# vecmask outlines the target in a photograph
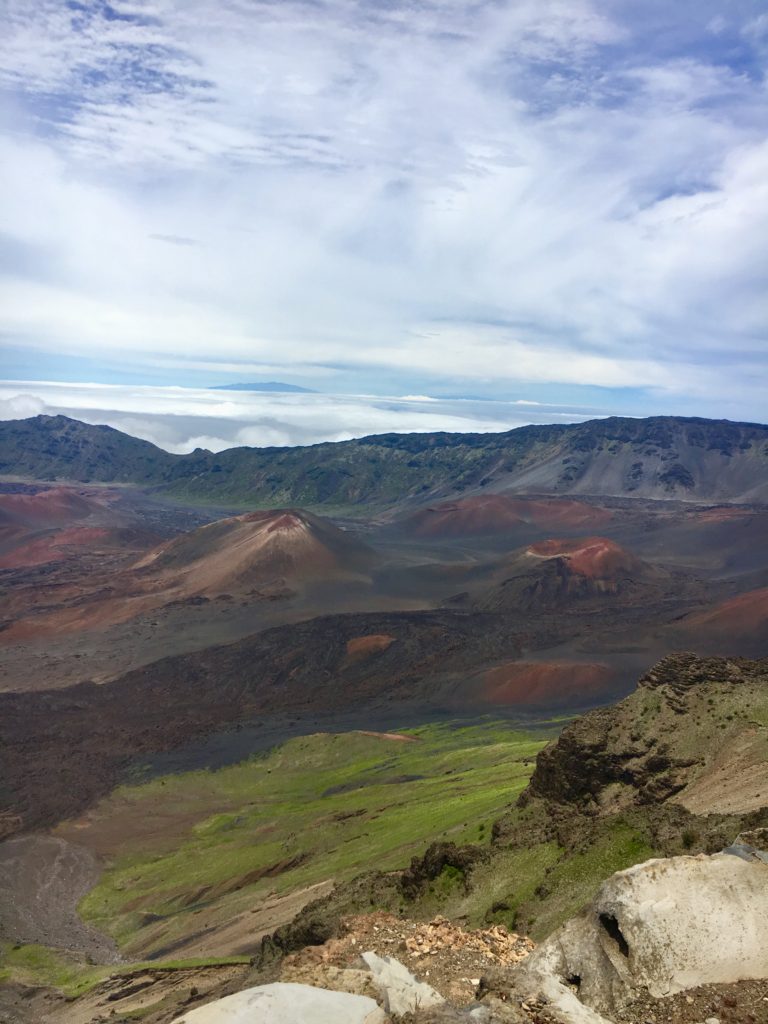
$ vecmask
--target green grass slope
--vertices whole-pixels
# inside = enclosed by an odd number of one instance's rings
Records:
[[[425,919],[438,913],[474,926],[497,922],[541,940],[587,904],[608,875],[653,857],[722,850],[743,830],[768,826],[768,661],[701,657],[685,654],[666,657],[641,680],[636,691],[617,705],[591,711],[565,727],[558,739],[540,751],[529,786],[493,824],[490,847],[434,847],[413,862],[407,875],[395,879],[372,876],[340,888],[320,904],[309,908],[265,945],[260,971],[268,973],[273,959],[308,941],[333,935],[339,917],[373,903]]]
[[[499,722],[470,726],[432,725],[407,732],[407,741],[366,734],[318,735],[292,740],[265,756],[213,772],[192,772],[119,788],[76,825],[62,825],[58,833],[95,849],[109,860],[101,880],[80,904],[82,917],[113,935],[128,956],[143,958],[174,947],[181,954],[188,936],[223,927],[244,909],[329,880],[344,882],[373,866],[382,871],[401,869],[432,840],[442,837],[459,842],[489,842],[492,822],[526,785],[536,754],[558,725],[531,732],[519,731]],[[222,954],[240,950],[220,948]]]

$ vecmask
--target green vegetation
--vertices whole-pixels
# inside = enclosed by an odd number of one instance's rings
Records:
[[[85,965],[68,957],[64,954],[39,945],[0,945],[0,983],[12,980],[22,984],[48,986],[58,989],[69,998],[74,998],[84,993],[115,970],[109,967]]]
[[[440,913],[452,919],[466,920],[471,927],[486,927],[490,922],[503,924],[512,930],[524,930],[538,940],[548,935],[563,922],[577,913],[596,893],[602,881],[613,873],[652,857],[659,852],[649,843],[644,831],[622,819],[608,819],[597,827],[586,849],[565,848],[554,841],[536,841],[535,836],[544,819],[540,805],[531,812],[524,813],[515,809],[507,819],[518,822],[517,833],[522,845],[496,848],[490,861],[475,868],[468,888],[450,887],[442,874],[411,910],[424,917]]]
[[[58,989],[66,998],[73,999],[85,994],[107,977],[120,976],[128,977],[148,969],[154,971],[172,971],[213,966],[248,964],[251,958],[244,956],[214,957],[138,962],[127,965],[90,965],[61,951],[38,945],[27,944],[13,945],[0,945],[0,984],[10,981],[31,986],[43,986]]]
[[[542,898],[540,908],[529,900],[526,905],[529,929],[538,937],[544,937],[579,911],[596,893],[602,881],[614,873],[653,857],[658,852],[647,841],[642,833],[619,818],[606,822],[602,832],[584,852],[576,852],[552,866],[540,883],[546,890],[538,890]]]
[[[408,741],[361,734],[317,735],[291,740],[265,756],[216,771],[192,772],[119,788],[95,810],[94,818],[99,832],[120,829],[120,849],[97,886],[80,904],[83,917],[112,934],[127,952],[148,952],[200,929],[202,910],[207,921],[222,921],[269,895],[272,899],[327,880],[342,881],[374,867],[384,871],[402,868],[431,841],[444,837],[460,843],[484,841],[495,817],[509,806],[526,784],[537,752],[558,727],[554,724],[532,733],[490,720],[474,726],[432,725],[407,731]],[[165,823],[148,831],[143,822]]]

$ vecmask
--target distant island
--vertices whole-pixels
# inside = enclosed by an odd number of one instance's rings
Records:
[[[318,393],[315,390],[291,384],[280,382],[271,381],[269,382],[247,383],[239,383],[213,386],[208,389],[217,390],[227,390],[261,392],[305,393],[310,394]]]

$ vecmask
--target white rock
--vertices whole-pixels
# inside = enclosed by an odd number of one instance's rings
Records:
[[[379,992],[387,1012],[400,1015],[420,1009],[425,1009],[444,1003],[443,997],[430,986],[417,980],[402,963],[391,957],[382,957],[373,952],[366,952],[361,955],[372,974],[374,983]]]
[[[603,884],[591,906],[583,914],[566,923],[511,972],[511,980],[521,997],[543,993],[554,1016],[565,1024],[603,1024],[638,993],[658,998],[702,985],[768,978],[768,864],[755,859],[747,860],[728,854],[651,860],[615,874]],[[578,996],[567,982],[578,980]]]
[[[174,1024],[385,1024],[387,1018],[375,1001],[368,997],[330,991],[294,983],[274,983],[244,990],[189,1011],[175,1020]]]

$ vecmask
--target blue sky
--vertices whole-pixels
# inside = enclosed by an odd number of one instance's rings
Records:
[[[200,386],[237,380],[282,379],[333,394],[470,396],[639,415],[660,411],[765,420],[768,407],[768,95],[768,12],[761,2],[534,0],[376,2],[220,0],[6,0],[0,70],[0,335],[3,377],[15,380]],[[16,415],[15,392],[0,407],[0,415]]]

